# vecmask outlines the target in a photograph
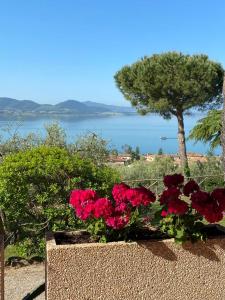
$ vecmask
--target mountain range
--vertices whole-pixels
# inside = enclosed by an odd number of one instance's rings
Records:
[[[31,100],[19,100],[11,98],[4,97],[0,97],[0,114],[21,115],[27,114],[42,115],[56,114],[59,115],[90,115],[125,114],[134,113],[135,109],[131,107],[125,107],[113,105],[109,105],[90,101],[81,102],[76,100],[68,100],[54,104],[40,104]]]

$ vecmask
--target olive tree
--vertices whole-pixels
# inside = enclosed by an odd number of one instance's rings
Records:
[[[152,112],[160,114],[164,119],[170,119],[173,115],[178,119],[178,128],[179,153],[183,169],[188,174],[188,164],[187,160],[185,136],[184,125],[184,114],[190,112],[190,109],[196,109],[201,110],[218,107],[221,103],[222,99],[221,95],[224,70],[220,64],[209,60],[206,55],[185,55],[181,53],[173,52],[156,54],[149,57],[145,57],[130,65],[125,66],[115,74],[116,83],[119,89],[125,97],[135,107],[139,113],[144,114]]]

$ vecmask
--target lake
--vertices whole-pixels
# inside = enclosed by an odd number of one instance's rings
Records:
[[[139,146],[142,153],[157,153],[161,147],[165,153],[177,153],[178,149],[177,140],[177,120],[174,118],[170,120],[165,120],[161,117],[156,115],[139,116],[141,115],[134,115],[119,115],[103,117],[79,118],[75,117],[71,118],[58,118],[48,117],[24,119],[20,121],[18,127],[18,120],[14,120],[5,118],[0,120],[0,127],[1,129],[10,124],[13,128],[17,128],[18,132],[23,136],[31,132],[39,133],[39,134],[44,135],[44,124],[57,120],[62,127],[66,131],[68,143],[75,141],[78,136],[89,132],[93,132],[99,135],[103,138],[109,141],[111,147],[122,151],[121,147],[125,144],[129,144],[133,147]],[[187,152],[196,152],[205,154],[209,151],[209,146],[200,142],[195,144],[193,141],[187,141]],[[196,114],[197,115],[185,117],[185,128],[186,136],[200,118],[202,118],[202,115]],[[218,148],[213,152],[216,154],[220,154],[222,149]],[[6,137],[6,133],[2,130],[2,135]],[[167,140],[163,140],[159,137],[167,137]]]

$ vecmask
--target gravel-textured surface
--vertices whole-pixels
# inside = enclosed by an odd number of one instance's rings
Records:
[[[5,300],[22,300],[27,294],[31,292],[37,287],[41,284],[44,283],[45,277],[45,275],[44,264],[40,264],[36,265],[33,265],[25,267],[17,268],[6,268],[5,271]],[[43,292],[41,295],[34,299],[40,300],[44,300],[45,299],[45,295]]]

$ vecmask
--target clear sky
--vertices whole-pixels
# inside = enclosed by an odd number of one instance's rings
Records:
[[[113,76],[123,65],[133,63],[142,56],[174,50],[190,54],[199,53],[207,54],[211,59],[221,62],[225,68],[225,0],[219,0],[0,0],[0,96],[6,96],[18,99],[31,99],[41,103],[56,103],[68,99],[75,99],[81,101],[89,100],[111,104],[124,105],[128,104],[115,86]]]

